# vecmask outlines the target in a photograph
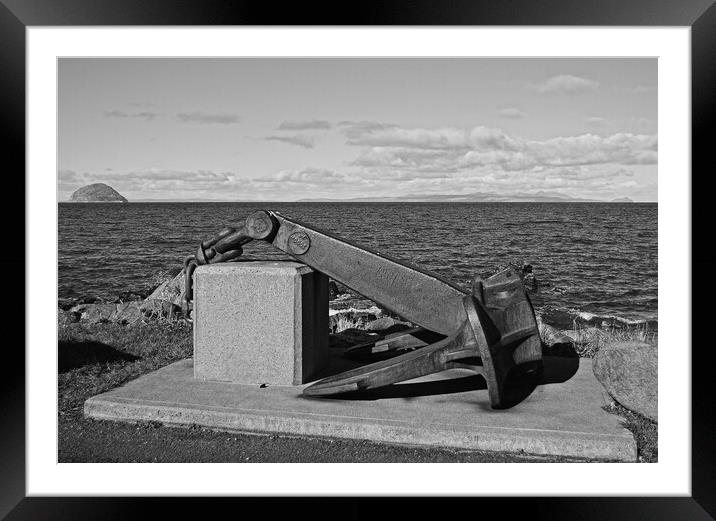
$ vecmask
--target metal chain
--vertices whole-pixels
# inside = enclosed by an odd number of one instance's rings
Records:
[[[185,286],[185,295],[182,304],[185,320],[193,322],[191,315],[193,310],[193,274],[198,265],[228,262],[238,259],[243,253],[242,246],[255,239],[268,239],[275,230],[277,225],[273,212],[263,211],[252,213],[243,223],[237,224],[231,223],[212,238],[201,243],[193,256],[186,257],[184,264]]]
[[[185,289],[182,307],[184,318],[187,322],[192,323],[193,319],[191,315],[193,310],[193,273],[197,266],[197,263],[194,255],[190,255],[185,258],[183,266],[185,281]]]
[[[187,256],[184,261],[183,265],[183,269],[185,280],[184,296],[182,304],[182,309],[185,320],[190,323],[194,322],[192,316],[193,308],[193,274],[198,265],[203,264],[215,264],[235,260],[242,255],[243,250],[239,244],[233,244],[234,248],[223,252],[216,251],[213,247],[220,241],[237,233],[237,229],[241,229],[244,226],[232,224],[225,228],[213,238],[200,244],[196,254]],[[250,238],[241,239],[240,243],[244,244],[250,240]]]

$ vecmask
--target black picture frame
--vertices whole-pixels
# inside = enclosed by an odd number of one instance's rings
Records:
[[[431,0],[370,2],[358,4],[287,3],[205,0],[130,0],[112,1],[75,0],[0,0],[0,92],[3,156],[17,172],[25,170],[25,29],[30,26],[195,25],[380,25],[685,26],[691,27],[692,73],[692,277],[714,273],[716,257],[706,239],[714,235],[707,230],[713,218],[706,203],[709,196],[709,154],[716,117],[711,93],[716,93],[716,7],[713,0],[507,0],[495,1],[457,0],[439,3]],[[692,291],[692,321],[691,343],[692,367],[692,491],[691,497],[531,498],[477,498],[478,506],[497,507],[501,517],[522,513],[533,519],[714,519],[716,515],[716,444],[712,442],[716,429],[714,392],[709,389],[711,366],[710,344],[698,342],[709,321],[711,308],[704,302],[708,291]],[[1,422],[0,470],[0,515],[12,519],[132,519],[145,516],[149,506],[182,508],[184,518],[193,512],[182,499],[52,498],[25,497],[25,357],[16,344],[6,346],[5,370],[0,381]],[[4,273],[25,274],[25,231],[17,225],[19,210],[4,204],[6,254],[1,259]],[[321,503],[320,510],[340,512],[342,517],[364,517],[377,507],[369,500],[348,499],[349,504],[334,504],[334,498]],[[18,309],[24,309],[24,287],[11,288],[12,281],[6,279],[5,296],[12,290],[14,297],[3,299],[4,317],[17,316]],[[426,510],[422,500],[411,501],[400,516]],[[23,176],[15,175],[4,181],[15,182],[14,193],[25,193]],[[7,277],[20,287],[20,277]],[[196,507],[205,514],[208,506]]]

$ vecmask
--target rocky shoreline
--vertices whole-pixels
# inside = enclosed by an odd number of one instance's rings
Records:
[[[159,319],[183,319],[182,308],[184,292],[184,274],[179,266],[165,272],[156,285],[132,291],[126,291],[111,299],[91,297],[59,298],[58,303],[58,319],[61,324],[80,322],[91,324],[110,322],[128,325]],[[330,280],[329,285],[329,323],[332,334],[347,329],[377,330],[376,320],[384,324],[402,324],[412,326],[376,303],[369,300],[336,281]],[[561,317],[555,317],[550,309],[543,313],[537,310],[537,318],[543,338],[547,344],[572,343],[580,345],[593,344],[617,329],[629,329],[629,324],[602,320],[597,317],[586,317],[568,321]],[[532,265],[524,263],[509,263],[495,267],[494,273],[510,267],[519,273],[528,292],[560,291],[560,287],[552,286],[549,282],[537,281]],[[645,334],[657,335],[646,326]]]

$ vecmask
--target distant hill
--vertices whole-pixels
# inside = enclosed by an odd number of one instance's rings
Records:
[[[628,197],[624,197],[620,198],[616,198],[611,201],[611,202],[620,203],[633,203],[634,201]]]
[[[557,193],[540,191],[533,193],[517,193],[506,195],[489,192],[478,192],[467,194],[410,195],[391,197],[369,197],[346,199],[303,199],[299,202],[334,202],[338,201],[355,202],[604,202],[600,200],[569,197]]]
[[[111,187],[103,183],[95,183],[80,188],[71,194],[69,201],[72,202],[128,202],[126,198],[124,197]]]

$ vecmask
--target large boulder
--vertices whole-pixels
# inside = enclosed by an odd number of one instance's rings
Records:
[[[80,304],[70,309],[70,312],[78,314],[81,321],[88,324],[93,324],[111,321],[117,310],[116,305],[112,303],[94,303],[90,304]]]
[[[621,341],[602,346],[593,359],[593,371],[597,379],[612,398],[621,405],[654,421],[658,421],[658,365],[657,346],[637,341]]]
[[[169,318],[177,316],[181,314],[181,308],[169,301],[165,300],[150,300],[148,299],[143,302],[140,307],[142,314],[151,318]]]
[[[547,324],[538,321],[539,329],[542,340],[546,345],[561,344],[570,344],[574,343],[574,339],[565,335],[563,332]]]
[[[145,302],[154,300],[159,301],[166,301],[176,306],[181,307],[185,291],[185,278],[183,270],[182,270],[172,278],[167,280],[156,288],[145,300]]]
[[[58,327],[61,328],[67,327],[70,324],[78,321],[78,315],[70,311],[64,310],[58,307]]]
[[[398,331],[411,327],[409,323],[389,317],[381,317],[367,323],[363,328],[367,331],[375,332]]]
[[[132,325],[141,321],[143,315],[141,309],[141,302],[134,301],[133,301],[116,304],[116,312],[112,317],[112,321],[125,325]]]
[[[108,322],[114,322],[122,324],[131,325],[140,321],[142,317],[141,302],[137,301],[117,303],[100,303],[80,304],[75,306],[68,311],[62,311],[58,316],[58,324],[63,325],[78,320],[85,324],[94,324]],[[169,302],[167,306],[172,306]]]

